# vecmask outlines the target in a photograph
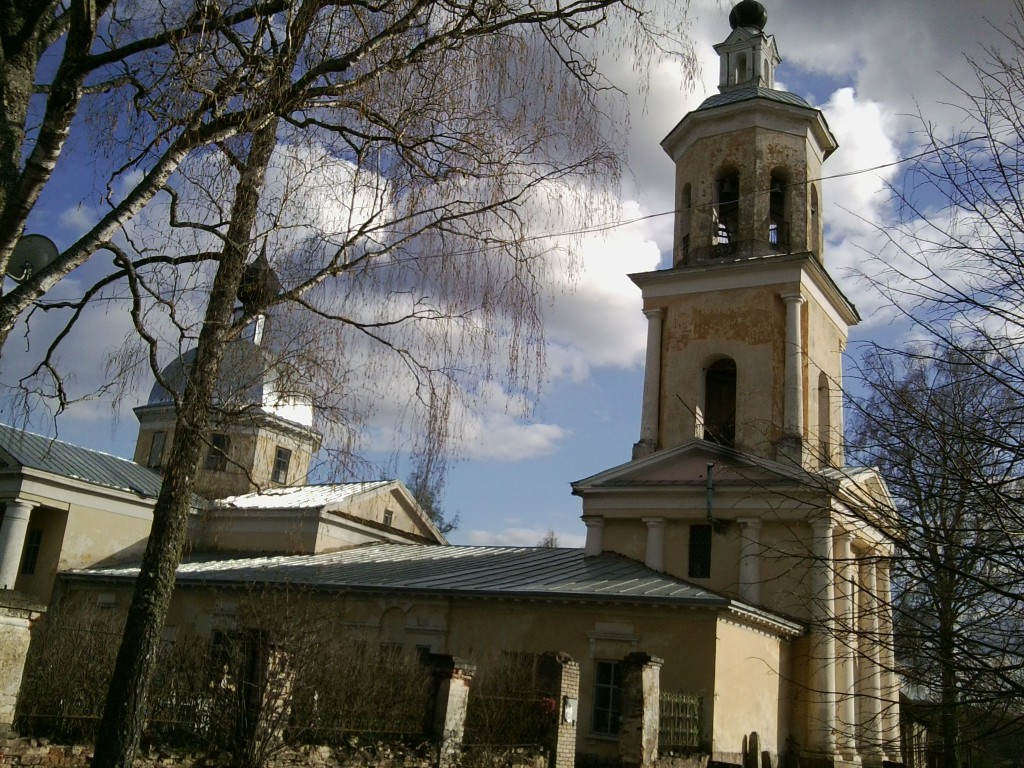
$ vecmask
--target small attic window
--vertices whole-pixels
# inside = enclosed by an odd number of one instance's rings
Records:
[[[387,510],[384,512],[383,521],[384,525],[388,526],[392,526],[394,514],[392,510]]]
[[[230,437],[222,433],[213,433],[211,436],[209,450],[207,454],[204,466],[206,470],[213,471],[225,471],[227,467],[227,458],[230,451]]]
[[[166,438],[166,431],[155,431],[152,436],[147,466],[151,468],[160,468],[163,464],[163,460]]]
[[[283,484],[287,483],[292,452],[288,449],[281,447],[277,447],[275,457],[272,475],[273,482]]]

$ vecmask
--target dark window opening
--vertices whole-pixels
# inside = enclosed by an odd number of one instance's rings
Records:
[[[287,482],[291,456],[292,452],[288,449],[278,447],[276,451],[272,475],[273,482],[285,484]]]
[[[735,362],[729,359],[725,359],[714,362],[706,371],[705,384],[704,440],[732,447],[735,440],[736,383],[737,374]]]
[[[689,551],[688,572],[689,578],[710,578],[711,572],[712,526],[704,524],[690,525],[689,536]]]
[[[393,510],[387,510],[384,512],[383,521],[384,525],[388,526],[392,526],[393,522]]]
[[[158,468],[162,466],[162,462],[166,439],[166,431],[156,431],[152,436],[147,466],[151,468]]]
[[[717,183],[716,198],[715,245],[731,245],[737,242],[739,223],[739,177],[737,173],[731,173],[719,179]]]
[[[28,532],[26,536],[20,573],[24,575],[34,575],[40,553],[43,535],[43,530],[33,530]]]
[[[769,228],[768,237],[770,244],[781,249],[788,247],[788,226],[786,218],[786,184],[783,178],[777,174],[772,174],[769,197]]]
[[[593,733],[613,735],[619,733],[619,724],[621,709],[620,699],[621,689],[620,677],[621,673],[619,662],[598,660],[595,665],[594,702],[592,728]]]
[[[690,234],[691,224],[692,194],[691,184],[685,184],[680,194],[679,213],[680,245],[680,256],[684,261],[689,255]]]
[[[230,437],[221,433],[213,433],[211,437],[210,445],[205,462],[205,469],[212,471],[225,471],[227,467],[227,458],[230,451]]]

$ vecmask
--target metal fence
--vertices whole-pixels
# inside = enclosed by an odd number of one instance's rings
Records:
[[[702,696],[694,694],[663,692],[660,697],[660,717],[659,750],[662,754],[676,751],[691,751],[701,746],[702,732]]]

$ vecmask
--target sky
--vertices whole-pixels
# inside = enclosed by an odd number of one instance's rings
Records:
[[[608,60],[606,74],[628,97],[630,117],[624,148],[627,166],[618,203],[618,222],[631,222],[585,238],[581,274],[557,283],[544,312],[547,368],[540,398],[528,419],[512,407],[512,398],[501,392],[466,417],[458,461],[449,473],[441,506],[447,516],[458,516],[459,526],[449,537],[454,544],[537,544],[552,529],[563,547],[583,544],[580,500],[572,496],[569,484],[629,460],[633,443],[638,439],[646,322],[640,310],[640,293],[626,275],[671,265],[673,166],[658,143],[684,115],[717,90],[718,60],[712,46],[727,37],[730,3],[696,0],[686,8],[678,2],[700,63],[699,83],[692,89],[684,88],[680,62],[667,59],[648,72],[639,72],[627,55]],[[881,247],[880,229],[892,214],[884,186],[899,177],[901,160],[920,149],[922,120],[943,130],[955,130],[963,97],[954,84],[971,85],[969,58],[982,56],[983,46],[998,45],[1013,5],[1005,0],[958,1],[870,0],[854,3],[832,0],[769,0],[767,33],[774,35],[783,62],[777,71],[777,86],[797,93],[822,110],[840,146],[826,164],[823,214],[826,226],[825,264],[864,319],[851,333],[848,357],[855,358],[863,340],[899,341],[881,299],[858,274]],[[130,409],[146,399],[151,380],[130,381],[126,397],[115,403],[102,397],[74,405],[56,423],[61,439],[130,458],[138,426]],[[104,349],[130,328],[123,309],[98,314],[85,340],[66,352],[62,363],[85,379],[97,373]],[[71,227],[81,208],[51,200],[50,220]],[[52,434],[53,422],[37,418],[31,428]],[[25,343],[5,350],[5,355],[26,354]],[[0,366],[0,378],[12,368],[10,356]]]

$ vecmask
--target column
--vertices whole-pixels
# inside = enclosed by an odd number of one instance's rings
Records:
[[[803,420],[803,348],[801,314],[801,307],[806,301],[800,294],[784,294],[781,296],[786,306],[786,338],[784,424],[785,437],[803,438],[804,427]]]
[[[881,691],[881,705],[882,749],[889,759],[899,760],[900,750],[899,693],[899,683],[895,668],[894,654],[890,573],[890,559],[879,559],[876,568],[876,578],[878,594],[879,644]]]
[[[878,613],[877,604],[876,561],[873,553],[869,551],[860,560],[860,580],[858,622],[858,681],[860,706],[858,715],[859,729],[858,748],[862,757],[872,765],[880,765],[884,755],[882,748],[880,695],[881,691],[881,680],[878,659]]]
[[[853,536],[850,532],[840,531],[834,536],[836,573],[836,617],[837,691],[839,695],[837,723],[838,736],[837,745],[842,754],[849,759],[854,759],[857,753],[856,744],[857,715],[856,708],[856,612],[854,584],[857,577],[851,544]]]
[[[828,516],[811,520],[813,543],[813,560],[811,568],[811,605],[812,625],[810,639],[810,673],[811,687],[808,711],[809,717],[808,727],[810,746],[809,752],[815,756],[835,757],[836,706],[836,684],[833,593],[832,524]]]
[[[633,449],[633,458],[638,459],[653,453],[658,447],[658,425],[660,414],[662,323],[664,310],[660,308],[644,309],[644,313],[648,320],[648,326],[640,437]]]
[[[739,592],[741,599],[756,605],[760,603],[760,585],[761,581],[760,566],[761,553],[760,544],[760,535],[762,524],[760,519],[739,519],[741,540],[739,575]]]
[[[586,528],[586,537],[584,551],[584,556],[595,556],[600,554],[603,550],[603,535],[604,519],[600,517],[585,516],[582,518]]]
[[[2,524],[0,524],[0,589],[14,589],[18,573],[31,512],[33,505],[20,500],[10,500],[5,502],[5,506]]]
[[[645,557],[645,565],[649,568],[656,571],[663,571],[664,549],[663,537],[664,531],[664,518],[645,518],[643,520],[647,527],[647,537]]]

